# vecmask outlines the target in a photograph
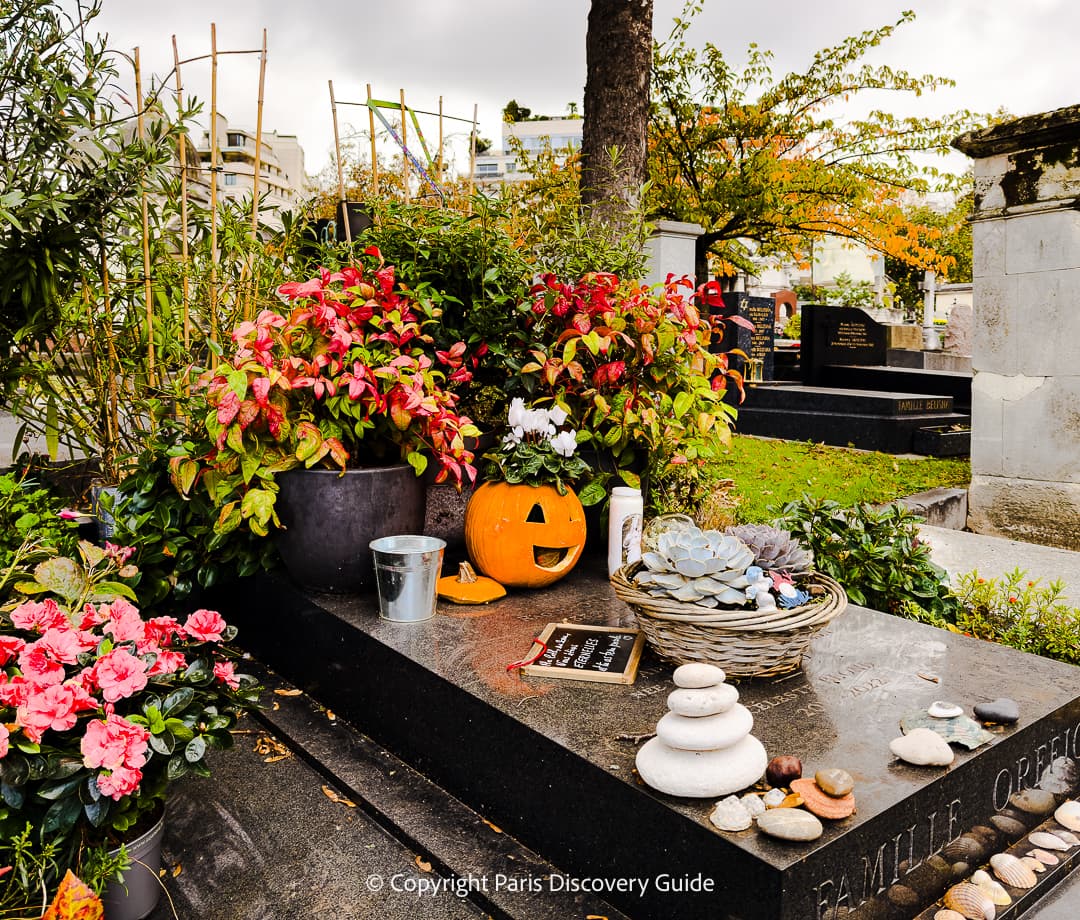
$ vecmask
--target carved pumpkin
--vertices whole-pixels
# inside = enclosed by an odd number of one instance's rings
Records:
[[[584,509],[572,490],[561,496],[555,487],[488,482],[478,488],[467,505],[465,520],[465,537],[469,556],[482,572],[505,586],[536,588],[551,584],[568,573],[578,561],[584,548],[586,532]]]

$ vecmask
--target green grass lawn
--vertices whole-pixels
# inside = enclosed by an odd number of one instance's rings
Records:
[[[815,497],[832,499],[846,506],[861,502],[881,503],[939,486],[966,487],[970,481],[969,459],[899,458],[892,455],[800,442],[782,441],[735,435],[730,450],[718,466],[723,475],[735,481],[735,493],[741,501],[735,514],[742,522],[764,522],[774,518],[769,508],[777,508],[808,493]]]

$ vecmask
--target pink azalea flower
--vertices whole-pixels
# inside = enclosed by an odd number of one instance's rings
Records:
[[[147,730],[113,714],[109,714],[105,720],[95,719],[88,723],[80,745],[85,765],[90,768],[102,768],[113,770],[121,767],[140,768],[145,764],[149,734]]]
[[[135,551],[134,547],[128,547],[122,546],[106,541],[105,546],[105,553],[106,557],[113,558],[121,567],[133,555]]]
[[[183,628],[186,635],[191,638],[207,642],[215,642],[220,641],[227,624],[218,612],[201,609],[192,613],[186,620]]]
[[[73,664],[77,662],[78,655],[85,650],[77,632],[69,628],[59,629],[50,627],[34,645],[46,651],[53,660],[66,664]]]
[[[187,666],[186,658],[182,653],[168,649],[157,647],[150,649],[157,657],[147,672],[148,676],[155,676],[171,674]]]
[[[233,690],[239,689],[240,684],[235,674],[235,669],[234,664],[230,661],[219,661],[214,665],[213,672],[215,677],[220,681]]]
[[[26,737],[33,742],[39,742],[45,730],[66,731],[76,725],[79,700],[74,689],[70,685],[56,684],[31,693],[24,703],[16,710],[16,723],[21,726]]]
[[[82,617],[78,624],[78,628],[88,630],[105,622],[109,617],[109,607],[105,605],[95,608],[93,604],[87,603],[84,608]]]
[[[3,723],[0,723],[0,759],[6,756],[9,750],[9,731]],[[4,873],[0,870],[0,876]]]
[[[65,668],[51,656],[46,648],[34,643],[25,647],[19,655],[18,660],[18,665],[22,674],[33,686],[47,686],[60,683],[65,679]]]
[[[176,619],[170,616],[163,616],[149,619],[144,624],[146,642],[154,642],[161,646],[166,646],[170,645],[174,636],[182,632],[182,627]]]
[[[0,667],[6,665],[9,661],[20,653],[26,644],[23,639],[11,636],[0,636]]]
[[[147,665],[124,649],[116,649],[100,658],[94,668],[95,680],[105,700],[113,703],[131,696],[146,687],[147,681]]]
[[[17,676],[10,678],[0,671],[0,704],[8,707],[15,708],[23,704],[29,695],[31,685],[23,676]]]
[[[70,625],[64,613],[51,597],[43,602],[27,601],[19,605],[11,612],[10,617],[12,623],[16,628],[31,631],[43,632],[50,628],[62,628]]]
[[[124,599],[118,599],[109,606],[110,621],[103,627],[103,631],[112,635],[115,642],[120,643],[131,641],[140,642],[145,638],[145,625],[136,608]]]
[[[119,767],[108,773],[99,774],[97,778],[97,784],[101,793],[117,801],[128,795],[133,794],[138,788],[142,778],[142,770],[131,768]]]

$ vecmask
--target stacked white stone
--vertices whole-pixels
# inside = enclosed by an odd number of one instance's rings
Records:
[[[657,735],[639,750],[636,759],[637,772],[649,786],[671,795],[686,797],[714,798],[731,794],[755,784],[764,774],[768,760],[763,744],[751,735],[753,717],[747,709],[737,703],[738,691],[726,682],[724,670],[709,664],[693,663],[678,667],[672,676],[677,688],[667,698],[668,711],[657,723]]]

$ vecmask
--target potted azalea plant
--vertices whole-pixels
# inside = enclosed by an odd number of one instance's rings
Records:
[[[124,580],[134,575],[126,561],[130,550],[109,544],[103,549],[83,541],[79,546],[79,559],[52,555],[24,574],[5,573],[2,584],[16,595],[0,612],[0,840],[22,842],[2,857],[12,861],[11,871],[0,875],[0,904],[7,906],[21,897],[28,908],[38,903],[69,868],[99,889],[120,869],[131,899],[119,886],[105,892],[105,903],[117,909],[113,916],[143,917],[151,911],[161,889],[155,872],[142,869],[159,857],[168,783],[187,774],[210,775],[204,761],[208,749],[230,747],[237,714],[256,703],[259,689],[251,677],[237,673],[232,655],[221,645],[236,633],[216,611],[196,610],[182,621],[168,616],[143,619]]]
[[[205,455],[173,457],[173,482],[185,495],[198,486],[206,489],[220,511],[215,528],[222,535],[244,525],[260,536],[283,527],[277,543],[284,562],[297,582],[319,590],[356,591],[371,581],[370,540],[385,535],[420,532],[424,523],[425,483],[420,477],[432,460],[438,466],[435,481],[461,483],[475,478],[470,440],[480,433],[467,417],[456,411],[457,397],[449,387],[469,381],[473,366],[461,341],[440,350],[424,327],[438,319],[428,301],[395,283],[394,269],[383,264],[377,248],[364,253],[374,264],[352,266],[302,282],[290,282],[277,289],[285,310],[263,310],[254,321],[241,323],[233,332],[234,351],[201,379],[208,408],[203,425],[211,447]]]
[[[570,484],[589,474],[589,466],[577,453],[578,432],[568,427],[569,413],[560,405],[528,408],[520,397],[511,401],[507,422],[508,430],[497,448],[483,457],[488,463],[485,482],[473,494],[466,509],[465,534],[468,555],[484,574],[507,586],[538,588],[554,582],[572,570],[584,550],[586,530],[584,511]]]

